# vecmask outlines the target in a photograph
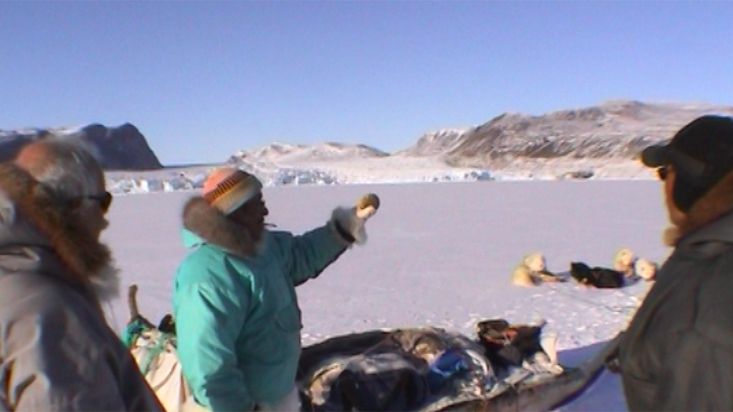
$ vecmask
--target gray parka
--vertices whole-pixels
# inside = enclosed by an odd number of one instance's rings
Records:
[[[733,176],[729,176],[690,209],[690,224],[683,228],[673,253],[659,271],[656,282],[629,326],[619,349],[619,360],[627,403],[630,409],[635,411],[658,410],[733,410],[733,212]]]
[[[105,246],[79,230],[77,225],[62,215],[51,197],[41,196],[42,191],[26,173],[7,164],[0,167],[0,411],[155,411],[163,410],[139,371],[134,361],[114,332],[107,326],[95,289],[103,290],[110,275],[110,253]]]

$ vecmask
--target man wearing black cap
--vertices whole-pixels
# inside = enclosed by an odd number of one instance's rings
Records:
[[[629,410],[733,410],[733,118],[719,116],[703,116],[683,127],[667,145],[647,147],[641,154],[644,165],[658,168],[659,177],[663,181],[665,201],[672,227],[664,235],[674,250],[657,275],[657,281],[633,319],[621,344],[618,359]]]

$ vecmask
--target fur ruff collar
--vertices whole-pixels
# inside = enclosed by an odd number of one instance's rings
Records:
[[[230,219],[220,211],[213,207],[199,195],[190,199],[183,208],[183,226],[209,243],[216,245],[236,255],[244,257],[252,256],[257,252],[259,245],[253,241],[246,228]]]
[[[113,267],[110,249],[83,229],[82,217],[70,212],[66,204],[24,170],[12,164],[2,164],[0,168],[0,188],[12,203],[15,223],[4,222],[22,229],[17,231],[32,231],[36,234],[10,232],[8,240],[28,238],[37,239],[33,243],[38,246],[50,249],[65,269],[52,274],[80,287],[85,291],[92,291],[102,302],[118,295],[119,284],[118,271]],[[18,219],[28,223],[30,227],[19,224]]]
[[[683,237],[695,231],[725,215],[733,210],[733,172],[730,172],[697,201],[692,206],[688,212],[685,220],[681,225],[668,227],[664,232],[663,237],[664,243],[669,246],[676,246]]]

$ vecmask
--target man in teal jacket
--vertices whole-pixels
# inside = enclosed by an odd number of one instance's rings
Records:
[[[295,287],[316,276],[343,253],[352,243],[363,243],[366,239],[364,223],[376,210],[379,200],[373,195],[365,197],[360,207],[335,209],[331,219],[327,224],[299,236],[286,232],[266,230],[264,219],[268,212],[262,197],[261,184],[254,176],[235,168],[222,168],[213,172],[206,180],[202,197],[194,197],[185,205],[183,217],[185,245],[194,249],[179,266],[174,288],[174,307],[179,356],[183,371],[197,403],[214,411],[248,411],[254,408],[276,410],[294,410],[299,404],[294,382],[301,348],[300,336],[301,322]]]

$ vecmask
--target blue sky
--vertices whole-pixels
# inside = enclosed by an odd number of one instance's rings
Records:
[[[224,161],[236,150],[257,147],[273,141],[308,143],[331,141],[368,144],[389,152],[406,148],[424,133],[439,128],[477,126],[506,111],[534,114],[593,105],[616,99],[733,104],[733,4],[728,2],[625,1],[563,2],[322,1],[300,2],[10,2],[0,2],[0,86],[3,104],[0,108],[0,129],[86,125],[93,122],[116,126],[128,121],[138,127],[164,164]]]

